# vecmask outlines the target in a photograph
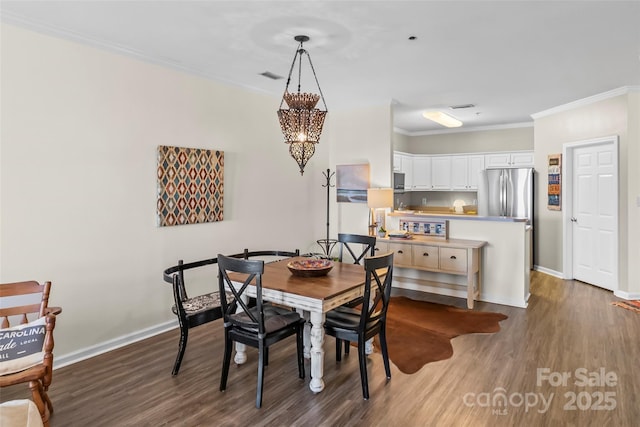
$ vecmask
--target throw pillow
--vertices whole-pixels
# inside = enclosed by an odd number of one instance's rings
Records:
[[[0,375],[18,372],[36,365],[42,363],[44,355],[43,348],[46,331],[45,326],[45,317],[42,317],[27,324],[23,324],[5,329],[0,329]]]

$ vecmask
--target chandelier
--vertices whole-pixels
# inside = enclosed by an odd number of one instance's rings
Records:
[[[315,146],[319,141],[327,111],[326,104],[309,54],[303,47],[303,43],[308,41],[309,37],[305,35],[298,35],[293,38],[299,43],[289,73],[285,90],[278,112],[278,116],[285,143],[289,144],[289,152],[299,166],[301,175],[303,175],[305,165],[315,152]],[[307,56],[319,94],[301,92],[302,58],[303,54]],[[293,93],[289,92],[289,86],[296,61],[298,61],[298,81],[297,92]],[[321,98],[325,109],[319,110],[316,105]],[[288,108],[282,108],[285,102]]]

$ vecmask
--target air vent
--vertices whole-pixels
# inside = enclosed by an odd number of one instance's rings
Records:
[[[459,109],[463,109],[472,108],[476,106],[473,104],[462,104],[460,105],[455,105],[448,107],[453,110]]]
[[[278,80],[283,79],[283,77],[268,71],[266,71],[262,73],[259,74],[270,79],[274,80]]]

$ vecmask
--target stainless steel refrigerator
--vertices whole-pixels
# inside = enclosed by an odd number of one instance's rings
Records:
[[[504,169],[489,169],[482,171],[478,188],[478,214],[485,216],[495,216],[527,218],[528,224],[533,226],[534,174],[533,168],[508,168]]]

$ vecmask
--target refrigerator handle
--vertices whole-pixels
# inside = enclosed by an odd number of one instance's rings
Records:
[[[505,176],[505,172],[501,170],[499,182],[500,203],[500,216],[505,216],[505,184],[504,180]]]

